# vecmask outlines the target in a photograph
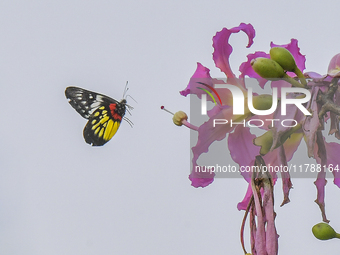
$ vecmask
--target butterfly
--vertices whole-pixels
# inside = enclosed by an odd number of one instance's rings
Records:
[[[89,119],[83,131],[83,135],[86,142],[87,143],[93,146],[101,146],[108,142],[116,133],[121,123],[122,119],[126,120],[132,127],[132,123],[128,118],[124,117],[126,111],[130,112],[133,108],[127,104],[127,101],[124,97],[120,102],[107,96],[77,87],[66,87],[65,93],[66,97],[69,101],[70,105],[84,118]],[[127,91],[126,87],[125,89],[124,96]]]

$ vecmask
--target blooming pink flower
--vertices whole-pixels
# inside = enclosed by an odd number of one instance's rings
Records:
[[[197,160],[202,153],[208,152],[209,146],[215,141],[219,141],[225,138],[229,133],[228,142],[228,146],[232,157],[237,164],[245,166],[253,164],[255,156],[259,154],[259,147],[247,142],[253,140],[244,138],[251,136],[249,129],[241,127],[235,128],[237,126],[223,125],[215,127],[212,126],[213,119],[232,119],[236,117],[233,115],[232,98],[229,90],[220,90],[216,89],[220,94],[222,102],[222,106],[217,105],[212,110],[208,112],[210,119],[198,128],[198,143],[192,148],[193,154],[193,169],[197,166]],[[264,57],[269,58],[269,54],[262,52],[257,52],[247,56],[247,62],[242,63],[240,67],[241,75],[237,78],[230,68],[229,59],[233,47],[227,42],[232,34],[242,31],[246,33],[249,39],[247,47],[252,45],[255,34],[254,28],[249,24],[242,23],[240,26],[230,29],[224,28],[213,37],[213,44],[214,50],[213,57],[215,64],[226,76],[228,84],[232,84],[238,86],[246,95],[245,76],[258,79],[259,83],[262,88],[267,81],[259,76],[251,67],[251,60],[258,57]],[[186,89],[180,92],[182,95],[195,94],[199,99],[204,92],[197,88],[197,82],[202,82],[211,86],[218,83],[222,83],[222,80],[213,79],[210,75],[210,70],[198,62],[197,68],[190,80]],[[192,171],[189,177],[194,187],[204,187],[213,182],[214,173],[199,173]],[[298,59],[297,64],[299,68],[303,70],[305,58],[299,51],[297,44],[297,40],[292,40],[290,44],[281,46],[290,50],[295,58]],[[288,82],[282,81],[275,81],[271,83],[273,87],[283,87],[292,86]],[[237,121],[248,120],[254,116],[248,111],[243,116],[237,116]],[[261,118],[265,119],[271,116],[256,116],[257,119]],[[238,140],[232,138],[237,134]],[[278,46],[271,43],[272,47]],[[241,154],[237,159],[237,154]]]
[[[312,115],[305,115],[294,105],[287,105],[287,115],[282,115],[280,104],[274,113],[268,116],[256,116],[256,120],[274,119],[278,121],[267,127],[260,127],[266,131],[262,136],[256,136],[250,132],[250,128],[239,125],[223,125],[213,126],[214,119],[229,119],[235,122],[248,121],[255,117],[246,106],[244,114],[233,115],[233,96],[229,90],[215,88],[219,95],[220,103],[215,105],[208,113],[209,119],[198,127],[192,125],[185,119],[178,121],[199,133],[197,143],[192,149],[193,155],[192,164],[193,168],[189,177],[194,187],[205,187],[213,182],[215,174],[210,172],[196,172],[197,161],[203,153],[207,153],[211,144],[216,141],[220,141],[227,137],[230,155],[234,162],[241,166],[287,166],[301,142],[303,137],[306,143],[308,156],[314,158],[319,166],[315,184],[317,188],[317,197],[316,202],[321,210],[323,220],[327,222],[324,199],[326,180],[326,169],[333,169],[334,183],[340,188],[340,158],[337,154],[340,150],[340,144],[334,142],[328,143],[323,136],[324,123],[330,119],[331,124],[329,134],[340,140],[339,116],[340,112],[340,92],[338,92],[338,81],[340,77],[340,53],[332,58],[328,68],[328,75],[324,76],[314,72],[305,73],[304,76],[309,79],[307,84],[301,72],[298,74],[302,84],[297,84],[309,90],[311,98],[304,106]],[[269,54],[262,52],[256,52],[247,56],[247,61],[241,64],[238,70],[242,73],[238,77],[232,72],[229,61],[233,49],[228,40],[232,34],[242,31],[248,36],[248,47],[252,46],[255,35],[255,31],[252,25],[242,23],[237,27],[230,29],[224,28],[213,37],[213,59],[216,66],[226,75],[226,81],[215,79],[210,76],[210,70],[199,63],[186,88],[180,92],[182,96],[195,95],[200,99],[205,92],[197,85],[202,84],[212,89],[216,84],[230,84],[238,87],[246,97],[248,97],[245,77],[255,78],[262,89],[268,81],[255,72],[252,66],[256,58],[272,58]],[[273,194],[273,187],[277,179],[276,172],[265,173],[252,173],[242,172],[243,177],[249,184],[245,197],[236,207],[240,210],[245,210],[247,214],[250,210],[252,252],[259,255],[266,254],[277,254],[277,235],[274,222],[275,218]],[[303,72],[305,68],[305,56],[300,53],[297,40],[293,38],[289,44],[279,45],[271,43],[271,47],[282,47],[288,50],[294,58],[297,68]],[[282,87],[291,87],[294,82],[287,82],[297,75],[294,68],[295,73],[287,71],[285,75],[288,80],[281,79],[271,81],[270,86],[278,90],[278,95]],[[292,186],[289,172],[281,171],[284,199],[281,206],[289,202],[289,193]],[[282,126],[275,124],[289,118],[293,122],[297,123],[294,127],[290,125]],[[286,96],[290,98],[301,97],[301,95],[292,93]],[[253,99],[261,97],[253,93]],[[208,99],[212,101],[216,99]]]

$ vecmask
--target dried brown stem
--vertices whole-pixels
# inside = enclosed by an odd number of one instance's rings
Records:
[[[330,111],[340,116],[340,106],[336,105],[333,100],[335,92],[337,91],[338,87],[338,82],[339,78],[333,78],[333,79],[329,87],[329,89],[326,93],[322,93],[320,90],[318,97],[317,98],[317,102],[321,104],[322,106],[319,112],[319,118],[321,119],[326,113],[326,112]]]

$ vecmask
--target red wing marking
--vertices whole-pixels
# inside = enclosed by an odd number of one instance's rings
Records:
[[[118,114],[115,112],[116,108],[117,105],[115,104],[110,104],[109,107],[111,112],[111,116],[116,120],[122,121],[120,120],[122,120],[122,116]]]

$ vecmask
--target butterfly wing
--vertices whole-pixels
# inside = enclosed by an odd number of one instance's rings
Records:
[[[90,117],[88,122],[84,129],[83,133],[85,141],[89,144],[91,144],[94,146],[102,146],[107,142],[114,136],[118,129],[120,125],[122,118],[124,114],[120,115],[111,110],[115,104],[108,105],[103,105],[93,112],[93,113]]]
[[[120,103],[119,102],[107,96],[80,88],[76,87],[67,87],[65,91],[66,98],[69,99],[69,102],[72,107],[83,117],[87,119],[91,116],[91,114],[103,104],[118,103]]]

